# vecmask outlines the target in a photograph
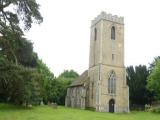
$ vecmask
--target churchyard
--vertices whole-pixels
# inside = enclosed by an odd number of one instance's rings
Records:
[[[14,105],[2,104],[1,102],[0,107],[0,120],[160,120],[160,114],[150,112],[138,111],[132,111],[129,113],[103,113],[86,110],[84,110],[62,107],[64,106],[58,106],[58,108],[56,109],[46,105],[44,106],[35,106],[29,109],[24,108],[15,106]]]
[[[103,7],[95,8],[92,2],[86,5],[86,0],[79,9],[80,3],[67,2],[63,7],[61,2],[59,7],[56,2],[48,3],[52,0],[43,2],[39,0],[1,0],[0,3],[0,120],[160,120],[160,56],[158,52],[159,46],[157,47],[159,38],[157,26],[160,23],[156,17],[159,14],[157,9],[153,12],[151,12],[152,8],[147,11],[151,4],[146,5],[147,2],[139,4],[140,1],[130,6],[122,2],[113,4],[113,8],[117,8],[116,4],[125,10],[118,12],[126,17],[126,23],[123,17],[111,14],[103,11],[95,17],[99,10],[103,10]],[[31,32],[28,37],[27,33],[35,24],[40,25],[44,21],[45,24]],[[108,3],[97,1],[96,6],[100,3],[104,5],[105,10],[111,7]],[[154,13],[154,19],[148,17],[148,13]],[[83,65],[83,59],[89,61],[89,65]],[[145,13],[141,14],[142,6]],[[85,72],[80,74],[83,67]],[[159,8],[158,4],[152,1],[155,5]],[[123,56],[130,56],[128,60]],[[130,13],[130,10],[135,11],[135,13]],[[90,41],[89,39],[89,27],[90,29]],[[125,60],[130,62],[126,65]],[[125,50],[129,53],[125,55]],[[64,70],[61,74],[59,70]],[[138,4],[141,8],[138,10]],[[85,11],[84,7],[88,6]],[[127,10],[128,13],[122,12]],[[144,30],[148,27],[147,32]],[[130,17],[132,21],[128,21]],[[125,33],[127,37],[125,41]],[[57,8],[58,9],[51,9],[49,8]],[[123,7],[125,4],[127,8]],[[84,54],[89,53],[88,56]],[[84,109],[89,108],[93,110]],[[73,9],[70,5],[74,6]],[[133,6],[133,8],[127,9]],[[136,11],[134,10],[136,5]],[[137,26],[140,26],[140,30]],[[134,34],[128,34],[129,32]],[[128,29],[130,25],[130,30]]]

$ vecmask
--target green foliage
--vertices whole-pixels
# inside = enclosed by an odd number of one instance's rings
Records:
[[[67,91],[67,89],[69,86],[73,81],[74,80],[79,76],[79,74],[73,70],[65,70],[65,71],[61,73],[57,79],[57,80],[59,84],[58,90],[59,92],[58,91],[58,96],[56,100],[57,103],[63,105],[65,104],[65,98]]]
[[[18,42],[16,49],[15,47],[15,52],[16,58],[19,64],[21,64],[22,65],[15,64],[11,53],[10,55],[9,47],[6,41],[1,42],[2,50],[0,56],[1,54],[0,61],[0,92],[0,101],[6,102],[5,101],[14,103],[19,104],[25,103],[27,104],[31,103],[33,104],[37,104],[43,99],[46,104],[49,100],[51,102],[55,102],[59,104],[64,104],[66,93],[67,88],[70,84],[78,75],[77,73],[72,70],[70,71],[66,70],[57,78],[56,79],[54,75],[46,65],[41,61],[43,60],[38,60],[37,56],[36,55],[33,51],[32,43],[27,40],[23,38],[21,38]],[[28,68],[30,67],[35,67],[33,68]],[[33,55],[35,55],[34,59]]]
[[[160,59],[160,56],[156,56],[158,57],[155,57],[152,63],[150,64],[149,69],[150,72],[153,70],[157,63]]]
[[[34,52],[33,51],[33,43],[32,43],[28,40],[24,38],[23,38],[19,39],[19,40],[17,44],[17,46],[15,52],[15,53],[17,57],[18,63],[19,63],[25,66],[30,67],[36,67],[37,65],[37,60],[38,58],[36,53]]]
[[[36,69],[27,68],[22,74],[23,78],[24,77],[23,79],[25,80],[24,87],[23,103],[30,104],[40,104],[40,101],[42,101],[42,90],[41,92],[42,86],[42,80],[41,76]]]
[[[36,67],[43,77],[44,83],[45,81],[46,80],[54,80],[55,78],[54,74],[52,73],[45,63],[43,63],[43,61],[38,59],[37,62],[37,67]]]
[[[11,61],[15,62],[15,64],[18,64],[18,58],[20,62],[25,65],[25,66],[29,64],[29,66],[35,66],[36,62],[35,59],[36,55],[32,53],[32,44],[23,37],[22,38],[23,32],[24,31],[20,28],[20,24],[18,23],[21,23],[21,27],[23,23],[24,24],[24,28],[25,30],[29,30],[31,27],[33,22],[35,22],[39,24],[43,21],[43,19],[39,11],[39,6],[36,2],[35,0],[1,0],[0,3],[0,35],[3,35],[1,36],[0,37],[0,47],[2,47],[2,49],[7,58]],[[24,58],[28,57],[27,58],[27,59]]]
[[[71,84],[71,80],[72,82],[74,78],[66,78],[62,77],[61,79],[60,76],[57,80],[58,86],[58,90],[57,88],[58,92],[57,90],[57,96],[55,100],[55,102],[56,102],[61,105],[64,105],[65,103],[65,99],[67,91],[68,86]]]
[[[56,79],[54,75],[46,65],[46,64],[43,63],[42,60],[38,60],[38,66],[37,68],[39,72],[42,76],[40,77],[42,77],[43,85],[43,100],[45,103],[50,102],[55,102],[59,104],[64,105],[65,103],[65,98],[68,86],[70,85],[73,80],[79,76],[75,71],[71,70],[70,71],[66,70],[62,73],[61,72],[60,76],[57,78]]]
[[[158,60],[157,60],[155,65],[148,78],[148,82],[147,86],[150,91],[154,91],[156,94],[156,96],[155,96],[157,100],[160,100],[160,59]]]
[[[145,104],[149,103],[151,102],[153,97],[151,93],[146,89],[147,82],[147,78],[149,74],[149,71],[148,71],[146,66],[144,65],[138,65],[140,66],[136,66],[135,68],[135,70],[133,66],[127,67],[127,83],[129,86],[129,95],[131,107],[133,107],[138,105],[143,108]]]
[[[0,37],[0,46],[2,49],[2,51],[1,51],[4,56],[6,56],[6,58],[10,61],[14,62],[16,64],[21,64],[25,66],[32,67],[36,67],[37,63],[37,57],[36,53],[33,52],[33,43],[30,42],[30,41],[23,37],[17,37],[11,34],[6,35],[8,36],[4,36]]]
[[[16,65],[18,63],[17,58],[15,53],[17,46],[17,42],[19,38],[16,38],[18,37],[14,35],[13,32],[9,31],[10,32],[6,32],[5,31],[6,35],[0,37],[0,45],[2,49],[2,51],[1,51],[4,56],[9,60],[15,62]]]
[[[6,26],[10,26],[11,28],[14,32],[18,32],[22,34],[22,31],[20,27],[19,26],[20,20],[24,25],[24,29],[29,30],[31,27],[33,22],[40,23],[44,20],[43,19],[39,11],[39,6],[36,2],[36,0],[1,0],[0,3],[0,22],[1,30],[6,29]],[[0,31],[0,33],[2,33],[4,36],[5,32]],[[9,8],[11,9],[6,9]],[[14,9],[13,7],[14,5]]]
[[[35,68],[37,65],[37,57],[36,53],[33,52],[33,46],[31,42],[24,38],[19,36],[20,37],[15,36],[11,34],[6,35],[8,36],[2,36],[0,40],[0,45],[2,49],[0,52],[0,59],[2,64],[0,66],[0,83],[2,87],[1,100],[1,101],[12,102],[12,103],[21,104],[25,102],[26,104],[29,103],[35,104],[39,103],[41,98],[40,95],[42,91],[41,88],[42,88],[41,81],[41,76]],[[28,68],[31,67],[33,68]]]
[[[19,23],[23,24],[24,26],[23,25],[24,30],[29,30],[31,27],[33,22],[35,22],[39,24],[43,21],[43,19],[39,11],[39,6],[36,2],[35,0],[1,0],[0,3],[0,49],[1,47],[0,54],[0,101],[13,103],[20,104],[24,103],[29,104],[39,104],[39,103],[42,99],[43,87],[42,76],[36,68],[37,66],[37,61],[38,57],[37,57],[36,53],[33,52],[33,45],[30,41],[23,37],[23,31],[21,28]]]
[[[67,88],[74,79],[79,76],[77,73],[72,70],[70,71],[66,70],[56,79],[54,75],[46,65],[42,61],[38,59],[37,54],[33,50],[33,45],[30,41],[23,37],[23,31],[31,28],[33,22],[40,24],[43,20],[43,19],[39,11],[39,6],[35,0],[1,0],[0,3],[0,49],[1,47],[0,56],[0,101],[6,102],[10,102],[20,104],[31,104],[29,103],[35,104],[39,103],[42,99],[47,103],[48,101],[55,102],[59,104],[64,104],[65,97]],[[23,27],[23,30],[20,26],[20,22]]]
[[[55,87],[56,83],[55,77],[54,75],[46,65],[47,64],[44,64],[42,60],[36,60],[38,61],[37,68],[39,73],[41,74],[42,82],[43,90],[42,88],[43,94],[42,93],[43,99],[43,100],[46,104],[48,101],[53,101],[54,98],[52,98],[56,96],[56,91]]]
[[[40,103],[41,95],[41,89],[40,91],[41,85],[41,79],[40,75],[35,69],[27,68],[24,67],[20,65],[16,65],[10,62],[6,59],[2,57],[0,57],[0,101],[7,102],[9,102],[19,104],[25,103],[27,104],[31,103],[34,104],[38,104]]]
[[[160,107],[154,107],[156,108],[152,108],[151,111],[152,112],[156,113],[160,113]]]
[[[80,75],[78,73],[73,70],[68,71],[70,70],[64,70],[64,72],[59,75],[59,78],[63,78],[62,77],[71,79],[72,77],[74,79],[78,77]]]
[[[0,87],[1,91],[0,89],[0,96],[1,100],[7,101],[11,101],[11,99],[17,98],[19,99],[18,95],[22,96],[21,95],[22,89],[20,88],[19,87],[21,83],[23,88],[23,81],[20,75],[19,74],[21,67],[22,66],[16,66],[5,59],[6,58],[1,57],[0,60]],[[16,92],[19,91],[19,93]],[[21,97],[20,98],[21,100]]]

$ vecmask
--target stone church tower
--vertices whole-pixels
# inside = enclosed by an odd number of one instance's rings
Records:
[[[126,72],[124,64],[124,25],[123,18],[102,12],[102,13],[95,18],[92,22],[91,27],[90,49],[89,64],[89,69],[82,74],[78,79],[74,81],[68,89],[67,91],[66,102],[66,106],[76,107],[83,108],[89,107],[90,108],[95,108],[97,112],[98,111],[103,112],[129,112],[129,89],[126,83]]]
[[[129,110],[129,91],[128,87],[126,83],[126,71],[124,65],[124,24],[123,19],[122,17],[112,16],[111,14],[107,14],[103,12],[93,20],[91,26],[90,50],[89,69],[90,86],[89,93],[90,98],[89,99],[89,106],[92,107],[96,108],[97,111],[118,112],[128,112]]]

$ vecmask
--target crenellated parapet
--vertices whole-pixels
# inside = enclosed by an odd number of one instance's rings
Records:
[[[121,24],[124,24],[124,18],[122,17],[116,16],[118,15],[107,14],[106,12],[102,11],[101,14],[100,13],[97,17],[96,16],[94,20],[92,20],[92,26],[95,25],[98,21],[102,20],[106,20],[114,22]]]

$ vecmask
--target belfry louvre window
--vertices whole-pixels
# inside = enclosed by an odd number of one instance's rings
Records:
[[[116,27],[112,26],[111,31],[111,40],[115,40],[115,28]]]
[[[116,60],[115,59],[115,54],[112,54],[112,61]]]
[[[111,94],[115,94],[116,92],[116,75],[114,71],[112,70],[109,75],[108,84],[108,93]]]
[[[97,28],[94,28],[94,39],[96,42],[97,38]]]

